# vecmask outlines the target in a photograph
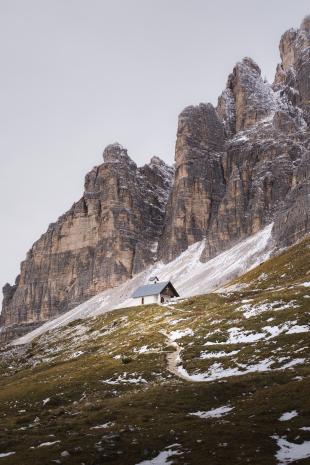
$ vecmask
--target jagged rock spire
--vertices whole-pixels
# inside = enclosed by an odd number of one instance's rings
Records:
[[[126,148],[123,147],[120,143],[116,142],[109,145],[104,149],[103,156],[104,162],[109,163],[125,163],[130,164],[136,166],[136,165],[133,161],[129,156]]]

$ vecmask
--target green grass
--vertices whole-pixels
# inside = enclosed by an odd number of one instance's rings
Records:
[[[302,242],[244,275],[219,292],[188,299],[175,305],[173,309],[154,306],[120,309],[92,319],[74,321],[67,326],[41,336],[25,348],[3,349],[0,355],[0,453],[14,451],[16,455],[0,458],[0,464],[43,465],[53,463],[97,465],[106,463],[133,465],[156,456],[169,445],[177,444],[181,454],[174,456],[171,463],[186,465],[275,464],[276,443],[272,436],[276,434],[296,444],[310,439],[310,432],[299,429],[310,425],[310,377],[309,356],[310,332],[288,334],[286,329],[276,337],[268,338],[266,326],[282,328],[310,324],[310,289],[301,284],[310,280],[310,239]],[[169,332],[191,328],[194,334],[177,340],[182,347],[182,364],[190,374],[211,373],[215,363],[223,369],[239,369],[238,375],[207,382],[188,382],[173,375],[167,370],[166,353],[172,350],[161,331]],[[226,343],[233,326],[248,335],[266,332],[267,336],[254,343]],[[220,418],[202,419],[189,413],[208,410],[229,404],[234,410]],[[260,305],[274,303],[274,308],[249,318],[244,317],[244,305]],[[267,359],[272,360],[271,371],[241,374],[248,367]],[[238,352],[228,357],[201,358],[201,353]],[[299,415],[287,422],[280,422],[279,418],[284,412],[296,410]],[[295,359],[305,359],[301,363],[287,370],[280,367]],[[124,380],[143,379],[139,384],[122,383],[110,384],[120,378]],[[36,448],[41,443],[59,441],[52,446]],[[92,428],[109,422],[107,428]],[[147,352],[138,353],[143,346],[147,346]],[[310,462],[306,459],[298,462],[302,465]],[[43,399],[50,399],[43,407]],[[71,455],[61,456],[65,450]]]

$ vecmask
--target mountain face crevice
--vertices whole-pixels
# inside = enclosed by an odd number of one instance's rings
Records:
[[[226,87],[220,96],[216,108],[210,103],[186,107],[179,116],[175,152],[175,169],[168,166],[157,157],[153,157],[148,165],[138,167],[120,144],[109,145],[103,153],[104,162],[90,171],[86,176],[83,196],[70,210],[53,223],[29,251],[14,285],[6,284],[3,289],[3,308],[0,317],[0,340],[5,341],[29,331],[47,320],[67,311],[104,290],[119,285],[146,268],[157,260],[167,262],[175,258],[195,242],[205,239],[205,247],[200,260],[205,261],[274,221],[273,238],[276,247],[284,247],[292,244],[309,232],[310,192],[310,17],[306,17],[298,29],[291,29],[283,34],[279,45],[281,61],[276,70],[274,82],[270,84],[263,79],[258,65],[250,58],[245,58],[236,64],[228,78]]]
[[[180,115],[177,135],[175,161],[176,163],[173,187],[167,207],[165,227],[159,249],[159,257],[165,261],[172,260],[192,244],[203,239],[210,225],[211,220],[218,207],[218,203],[225,193],[225,184],[221,162],[221,154],[224,147],[225,135],[224,128],[214,107],[210,104],[201,104],[197,107],[188,107]]]

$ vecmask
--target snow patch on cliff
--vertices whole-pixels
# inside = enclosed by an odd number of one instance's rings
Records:
[[[120,286],[103,292],[75,308],[56,318],[47,322],[35,330],[12,342],[14,346],[28,343],[36,337],[46,332],[65,325],[77,319],[93,317],[118,308],[123,308],[138,305],[137,300],[130,297],[136,288],[146,283],[150,277],[155,275],[159,277],[160,281],[166,281],[171,280],[182,298],[208,293],[249,270],[269,258],[272,248],[271,233],[273,224],[270,224],[259,232],[241,241],[231,248],[205,263],[200,262],[200,257],[205,245],[204,241],[195,243],[174,260],[166,264],[159,262]]]

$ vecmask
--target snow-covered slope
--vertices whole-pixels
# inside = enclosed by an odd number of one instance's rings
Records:
[[[46,332],[67,324],[75,319],[92,317],[115,309],[133,306],[138,303],[130,297],[135,289],[146,282],[151,275],[156,275],[161,280],[171,280],[182,298],[207,293],[262,262],[268,258],[272,249],[271,233],[272,223],[262,230],[240,242],[230,249],[205,263],[200,262],[200,257],[205,245],[204,241],[198,242],[191,246],[177,258],[168,264],[158,263],[137,275],[132,279],[120,286],[103,292],[57,318],[47,322],[35,330],[16,340],[11,344],[16,345],[28,343],[34,338]]]

